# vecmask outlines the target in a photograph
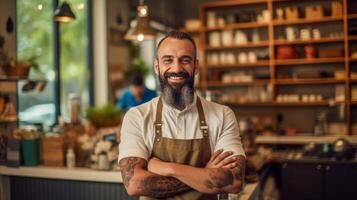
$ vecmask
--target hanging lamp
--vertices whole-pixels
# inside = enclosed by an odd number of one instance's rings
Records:
[[[67,2],[64,2],[60,5],[59,5],[55,11],[54,17],[55,19],[55,21],[62,22],[69,22],[75,19],[76,17],[72,10],[70,6]]]
[[[149,40],[153,40],[155,37],[155,31],[150,27],[148,15],[148,6],[144,4],[142,0],[141,0],[137,8],[137,12],[136,23],[131,23],[131,26],[124,38],[127,40],[138,41]]]

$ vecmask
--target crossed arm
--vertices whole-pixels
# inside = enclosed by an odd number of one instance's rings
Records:
[[[231,152],[223,152],[223,150],[219,150],[213,154],[210,160],[207,164],[205,168],[199,168],[181,164],[166,162],[164,162],[156,158],[149,159],[149,164],[145,159],[134,157],[123,158],[120,162],[120,166],[122,171],[122,175],[126,189],[129,195],[138,195],[149,196],[157,198],[172,196],[186,191],[192,188],[203,193],[208,193],[212,194],[221,193],[237,193],[241,190],[244,177],[245,159],[243,156],[236,156],[228,158],[231,154]]]

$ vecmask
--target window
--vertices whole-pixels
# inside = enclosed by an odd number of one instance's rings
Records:
[[[67,0],[76,16],[76,20],[68,23],[61,23],[59,31],[55,29],[55,23],[53,19],[54,2],[41,0],[17,0],[17,43],[18,59],[27,58],[33,56],[37,57],[37,61],[40,65],[41,73],[36,73],[32,70],[28,79],[35,80],[47,80],[46,88],[42,92],[34,91],[30,91],[26,92],[22,90],[27,81],[23,81],[19,83],[19,112],[20,122],[37,123],[39,119],[25,117],[30,112],[34,112],[33,109],[41,109],[43,115],[38,115],[41,119],[45,114],[49,120],[43,123],[53,124],[56,118],[54,106],[60,106],[55,103],[60,102],[61,112],[64,117],[68,117],[67,105],[67,98],[69,94],[74,93],[81,97],[83,111],[88,106],[91,92],[89,90],[88,78],[91,72],[89,68],[90,64],[88,61],[89,39],[88,29],[89,19],[89,0]],[[60,95],[58,95],[55,86],[55,59],[60,59]],[[56,33],[59,36],[60,46],[55,45]],[[61,53],[57,55],[54,53],[59,51],[53,48],[61,48]]]

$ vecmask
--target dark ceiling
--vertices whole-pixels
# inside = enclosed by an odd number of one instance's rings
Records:
[[[199,7],[200,3],[215,1],[218,0],[145,0],[144,2],[149,8],[149,15],[150,19],[157,21],[173,28],[178,28],[184,25],[185,20],[193,18],[199,18]],[[129,0],[130,4],[129,5],[131,11],[130,14],[131,19],[134,19],[136,15],[136,8],[139,3],[139,0]]]

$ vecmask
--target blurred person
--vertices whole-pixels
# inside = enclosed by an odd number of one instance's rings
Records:
[[[131,108],[132,107],[137,106],[146,102],[147,102],[156,97],[156,92],[147,88],[144,84],[144,78],[142,74],[140,73],[135,73],[132,78],[132,81],[130,86],[124,89],[117,103],[117,107],[122,110],[127,110]]]

